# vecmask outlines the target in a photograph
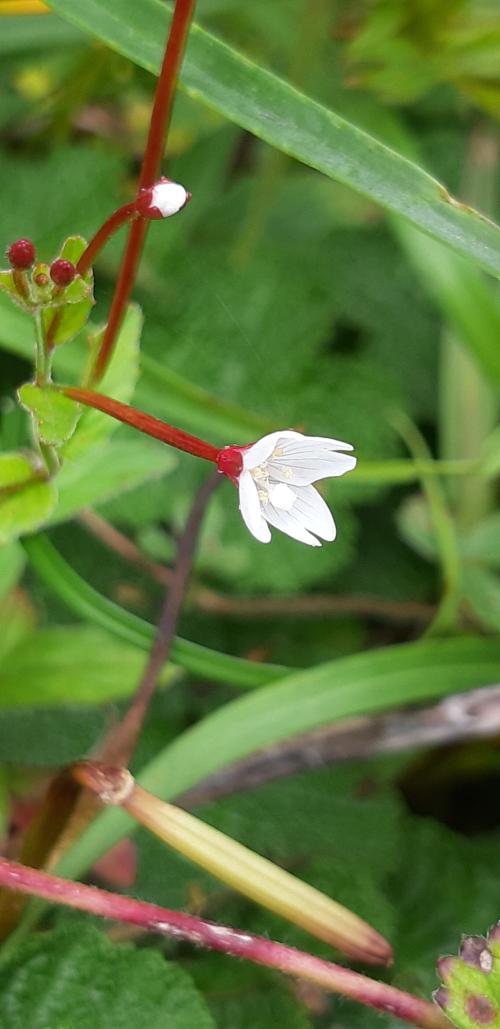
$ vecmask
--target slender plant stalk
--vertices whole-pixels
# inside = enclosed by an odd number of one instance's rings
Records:
[[[0,885],[12,890],[34,896],[102,917],[138,926],[144,931],[180,939],[273,969],[296,978],[314,983],[327,991],[339,994],[423,1029],[449,1029],[450,1023],[435,1005],[384,983],[378,982],[351,970],[268,939],[203,920],[199,918],[51,875],[2,858],[0,862]]]
[[[151,186],[157,178],[168,132],[178,76],[196,0],[176,0],[168,40],[156,89],[148,136],[137,190]],[[134,283],[149,224],[148,219],[138,218],[131,225],[116,285],[108,321],[99,353],[96,360],[92,380],[93,385],[100,380],[108,364]]]
[[[441,562],[443,585],[443,595],[436,614],[425,634],[427,636],[451,631],[456,624],[460,599],[461,563],[454,523],[441,485],[438,479],[422,473],[422,482],[434,526]],[[401,411],[394,420],[395,425],[414,457],[419,461],[430,460],[431,455],[424,439],[417,428]]]
[[[61,391],[67,396],[80,403],[103,412],[120,421],[146,434],[178,449],[209,461],[216,462],[219,452],[218,448],[194,436],[176,428],[130,406],[96,392],[75,387],[63,387]]]

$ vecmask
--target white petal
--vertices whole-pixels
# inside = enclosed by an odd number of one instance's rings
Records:
[[[333,541],[336,536],[336,528],[334,520],[329,508],[319,493],[312,485],[295,488],[296,499],[293,510],[300,519],[305,528],[327,541]]]
[[[168,217],[180,211],[185,206],[188,194],[186,190],[181,184],[166,180],[158,182],[153,188],[151,202],[154,207],[158,208],[163,217]]]
[[[277,481],[285,482],[291,485],[307,485],[325,478],[340,476],[353,469],[356,464],[356,458],[350,454],[322,451],[297,454],[285,453],[281,456],[273,456],[268,463],[268,471],[271,478]]]
[[[243,463],[245,469],[250,470],[265,462],[271,455],[279,439],[282,438],[293,437],[299,439],[305,439],[302,435],[291,430],[281,430],[281,431],[270,433],[243,451]]]
[[[268,526],[263,516],[258,494],[257,488],[249,472],[243,471],[239,478],[239,507],[244,521],[251,534],[260,542],[267,543],[271,540],[271,534]]]
[[[353,446],[346,442],[327,437],[308,436],[295,433],[286,432],[281,434],[286,438],[289,437],[298,436],[298,439],[291,439],[285,445],[287,452],[300,451],[303,449],[325,450],[341,451],[345,450],[349,451],[353,450]]]
[[[296,502],[296,494],[289,486],[282,482],[275,484],[270,482],[269,496],[269,500],[271,504],[278,509],[287,511],[291,509]]]
[[[264,516],[270,524],[291,537],[299,541],[315,547],[321,546],[320,541],[310,534],[304,526],[301,519],[296,517],[293,510],[289,511],[277,510],[272,504],[268,503],[264,505]]]

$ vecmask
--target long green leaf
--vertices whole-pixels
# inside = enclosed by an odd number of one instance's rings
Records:
[[[23,540],[23,546],[35,571],[50,589],[79,616],[109,631],[115,636],[144,650],[150,651],[155,635],[155,627],[102,595],[86,582],[64,559],[45,536],[39,535]],[[172,650],[172,661],[193,674],[239,687],[247,688],[261,686],[284,676],[290,669],[274,665],[253,662],[216,651],[176,636]]]
[[[182,84],[187,92],[270,144],[308,165],[349,186],[391,211],[400,214],[425,232],[472,258],[490,272],[500,275],[500,229],[478,213],[457,202],[439,182],[419,167],[348,121],[304,95],[199,27],[193,25],[181,77]],[[152,72],[158,73],[171,12],[158,0],[85,0],[50,0],[50,5],[64,17]]]
[[[496,681],[500,664],[500,641],[469,637],[407,644],[366,652],[331,662],[307,671],[292,674],[281,681],[223,706],[176,739],[146,767],[138,778],[142,785],[165,800],[170,800],[211,774],[256,750],[302,732],[348,717],[391,709],[399,705],[427,701]],[[62,861],[58,871],[70,877],[81,875],[97,857],[133,828],[133,821],[121,812],[114,810],[100,816]]]

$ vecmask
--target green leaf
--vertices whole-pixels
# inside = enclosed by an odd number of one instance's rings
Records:
[[[33,568],[51,590],[63,600],[78,615],[107,629],[120,638],[150,652],[156,633],[155,627],[102,595],[79,576],[55,549],[46,537],[39,536],[22,541]],[[281,677],[290,670],[279,666],[251,661],[229,655],[175,636],[171,660],[193,674],[235,686],[245,688],[259,686]]]
[[[345,183],[388,209],[401,215],[426,232],[476,261],[492,273],[500,275],[500,229],[479,214],[461,204],[433,177],[353,124],[309,98],[197,26],[192,26],[180,80],[187,92],[275,147],[333,178]],[[99,38],[148,70],[158,73],[171,14],[154,0],[144,0],[139,9],[133,0],[89,0],[83,5],[77,0],[51,0],[50,6],[70,21]]]
[[[34,417],[39,438],[43,442],[59,446],[69,438],[75,430],[80,414],[80,406],[53,387],[47,386],[42,387],[32,383],[27,383],[19,388],[18,393],[19,399],[22,404]]]
[[[104,933],[81,921],[71,920],[68,924],[28,940],[0,964],[0,987],[2,995],[2,1029],[70,1029],[166,1029],[214,1029],[214,1024],[203,1002],[186,973],[166,961],[157,950],[112,944]]]
[[[165,446],[156,445],[150,440],[138,438],[130,431],[127,438],[112,439],[81,453],[78,457],[66,456],[57,479],[59,491],[59,504],[45,524],[52,525],[69,519],[86,507],[97,505],[121,495],[143,483],[170,473],[177,465],[177,456]]]
[[[16,542],[0,546],[0,598],[10,591],[17,583],[23,571],[25,563],[25,556],[22,547]]]
[[[52,342],[56,346],[67,342],[76,336],[86,325],[94,303],[93,292],[93,273],[90,269],[84,277],[77,275],[73,281],[66,287],[55,292],[51,300],[50,306],[43,310],[43,319],[45,331],[50,334]],[[70,236],[65,241],[57,258],[71,261],[75,266],[87,246],[86,240],[80,236]]]
[[[14,271],[10,269],[2,269],[0,272],[0,292],[2,292],[19,307],[28,312],[32,308],[24,301],[19,292],[16,285],[14,275]]]
[[[102,630],[89,626],[41,629],[30,636],[29,648],[22,638],[0,662],[0,709],[10,709],[24,707],[45,707],[61,704],[81,705],[100,704],[128,696],[138,684],[146,659],[144,653],[136,647],[120,641]]]
[[[445,994],[438,992],[436,996],[447,1016],[458,1029],[478,1029],[487,1025],[494,1029],[500,1028],[500,921],[487,936],[462,936],[459,958],[446,957],[437,964],[445,985]]]
[[[495,568],[500,569],[500,512],[495,512],[484,519],[470,529],[463,541],[463,556],[471,560],[476,560]]]
[[[496,682],[500,657],[500,641],[470,637],[407,644],[373,650],[324,664],[304,672],[293,673],[280,681],[223,706],[178,738],[152,761],[139,776],[142,785],[166,801],[175,797],[199,781],[254,751],[313,728],[353,716],[391,709],[402,704],[416,703]],[[130,830],[132,821],[120,811],[109,811],[100,817],[62,861],[61,874],[73,876],[81,874],[98,856]]]
[[[12,595],[3,597],[0,601],[0,622],[2,629],[0,636],[0,662],[4,659],[6,655],[30,634],[34,629],[36,621],[34,611],[26,595],[19,591]]]
[[[26,532],[30,532],[36,529],[47,519],[57,502],[57,490],[52,481],[41,481],[41,470],[37,456],[19,452],[0,453],[0,544],[9,542]]]
[[[486,627],[500,632],[500,577],[487,569],[476,566],[466,566],[463,571],[463,595],[474,613]]]
[[[140,341],[143,322],[142,313],[138,305],[132,304],[128,307],[118,334],[110,362],[99,385],[100,392],[126,403],[131,400],[139,373],[139,363]],[[117,430],[118,424],[114,419],[98,411],[86,409],[83,413],[78,429],[65,451],[66,457],[75,457],[85,452],[92,446],[105,439]],[[90,365],[99,349],[105,330],[104,326],[89,337],[89,352],[87,360]]]

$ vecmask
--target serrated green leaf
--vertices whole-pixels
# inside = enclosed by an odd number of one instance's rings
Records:
[[[26,532],[31,532],[40,526],[47,518],[57,504],[57,490],[53,482],[40,480],[40,466],[35,454],[31,457],[22,452],[0,453],[0,544],[9,542]]]
[[[189,94],[203,100],[228,118],[284,152],[351,187],[406,218],[418,227],[472,258],[493,274],[500,274],[500,229],[480,215],[456,201],[439,182],[420,168],[340,116],[317,103],[197,26],[192,26],[180,80]],[[149,70],[158,74],[171,13],[154,0],[144,0],[139,10],[133,0],[89,0],[82,6],[79,0],[51,0],[50,5],[63,16]]]
[[[139,373],[140,340],[143,323],[142,313],[138,305],[132,304],[128,308],[116,340],[111,359],[104,376],[99,385],[99,391],[123,402],[128,402],[132,397]],[[78,429],[65,451],[66,457],[76,457],[116,431],[118,427],[117,421],[98,411],[86,409],[83,413]],[[88,361],[90,365],[98,350],[105,330],[101,328],[90,337]]]
[[[31,635],[28,648],[22,638],[0,662],[0,708],[13,709],[21,707],[46,707],[58,704],[80,705],[101,704],[127,696],[137,685],[146,660],[144,653],[132,645],[119,641],[102,630],[88,626],[41,629]]]
[[[2,995],[1,1029],[70,1029],[136,1029],[214,1029],[214,1024],[205,1005],[186,973],[172,964],[167,963],[158,951],[111,943],[103,933],[84,922],[70,922],[56,930],[28,940],[0,964],[0,987]]]
[[[39,437],[42,442],[59,446],[64,442],[69,439],[75,430],[80,414],[80,406],[53,387],[49,386],[40,387],[34,383],[27,383],[19,388],[18,395],[23,406],[34,416]]]
[[[22,547],[16,542],[0,545],[0,598],[7,593],[16,585],[22,573],[25,563],[25,556]]]

